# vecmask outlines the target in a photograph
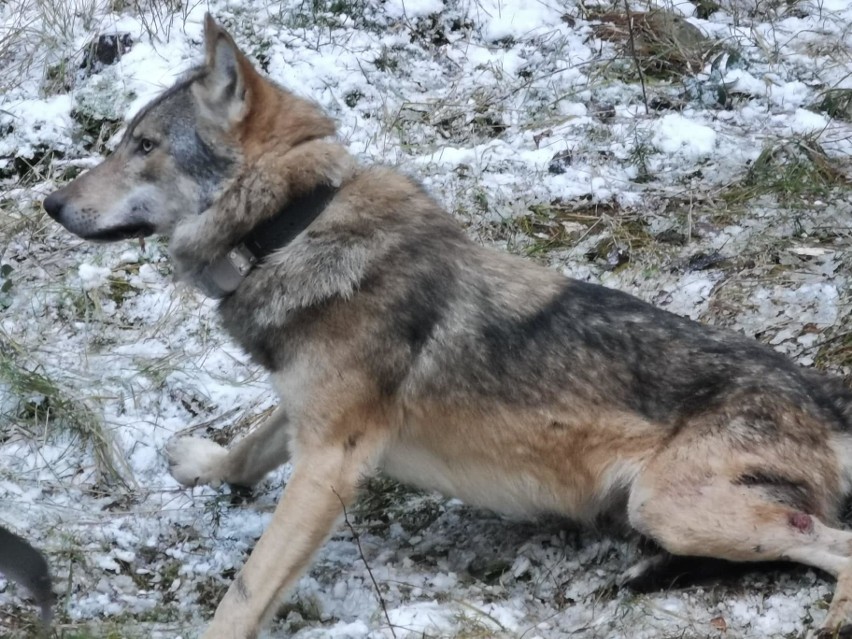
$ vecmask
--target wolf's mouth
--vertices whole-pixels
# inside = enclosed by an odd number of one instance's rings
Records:
[[[100,230],[82,237],[87,240],[110,242],[134,238],[140,238],[149,236],[153,234],[155,230],[154,226],[149,223],[141,222],[133,224],[127,224]]]

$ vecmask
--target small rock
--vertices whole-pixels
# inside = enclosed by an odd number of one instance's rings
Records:
[[[548,171],[550,174],[557,175],[564,174],[572,161],[572,156],[570,150],[564,150],[555,154],[549,163],[548,167]]]
[[[715,251],[711,253],[700,252],[695,254],[688,259],[686,266],[687,270],[694,271],[698,271],[707,270],[727,261],[728,258]]]
[[[663,243],[678,245],[684,245],[686,242],[686,236],[682,233],[674,229],[668,229],[661,232],[655,236],[656,240]]]
[[[657,112],[666,111],[682,111],[684,106],[682,103],[676,102],[668,97],[662,96],[655,96],[649,100],[648,106],[650,110]]]
[[[540,144],[543,139],[552,135],[553,133],[552,129],[547,129],[537,134],[533,134],[533,140],[537,150],[540,146]]]
[[[593,111],[602,122],[607,122],[615,118],[616,112],[614,105],[610,103],[600,103]]]
[[[629,253],[625,248],[617,246],[613,246],[606,257],[607,266],[609,270],[614,270],[627,263],[630,261],[630,257]]]
[[[94,73],[106,66],[112,65],[131,49],[133,41],[129,32],[119,34],[102,34],[88,44],[80,67]]]

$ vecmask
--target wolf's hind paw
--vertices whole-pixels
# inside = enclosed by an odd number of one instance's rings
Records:
[[[227,449],[207,439],[191,437],[178,437],[168,442],[165,451],[171,475],[181,484],[188,487],[206,484],[215,487],[222,483],[225,460],[227,456]]]

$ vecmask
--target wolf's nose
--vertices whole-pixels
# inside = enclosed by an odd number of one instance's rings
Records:
[[[64,202],[61,196],[58,195],[58,192],[54,192],[43,200],[43,207],[50,217],[58,221],[64,206]]]

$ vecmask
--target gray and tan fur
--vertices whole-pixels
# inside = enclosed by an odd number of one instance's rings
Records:
[[[39,606],[43,630],[48,630],[52,617],[52,606],[54,602],[54,595],[52,589],[52,582],[47,562],[42,554],[23,538],[0,526],[0,574],[26,588]]]
[[[331,136],[334,127],[318,108],[265,80],[209,16],[206,23],[206,62],[136,116],[112,157],[46,199],[46,210],[71,231],[87,238],[108,240],[158,233],[171,235],[170,250],[181,278],[201,285],[204,268],[239,243],[250,230],[323,184],[336,188],[334,198],[306,230],[266,259],[218,306],[226,329],[269,373],[281,401],[272,418],[228,450],[206,440],[183,437],[167,448],[174,477],[184,485],[227,483],[250,486],[278,465],[291,461],[294,471],[270,524],[218,608],[204,639],[254,638],[358,493],[359,481],[378,472],[488,508],[524,517],[553,512],[583,521],[613,515],[670,553],[746,561],[791,560],[821,569],[837,577],[837,591],[823,626],[825,635],[852,622],[852,534],[839,528],[840,505],[852,490],[852,393],[836,380],[802,368],[753,340],[677,317],[621,292],[572,280],[518,258],[477,246],[418,184],[391,169],[358,165]],[[625,580],[640,576],[651,560],[627,572]]]

